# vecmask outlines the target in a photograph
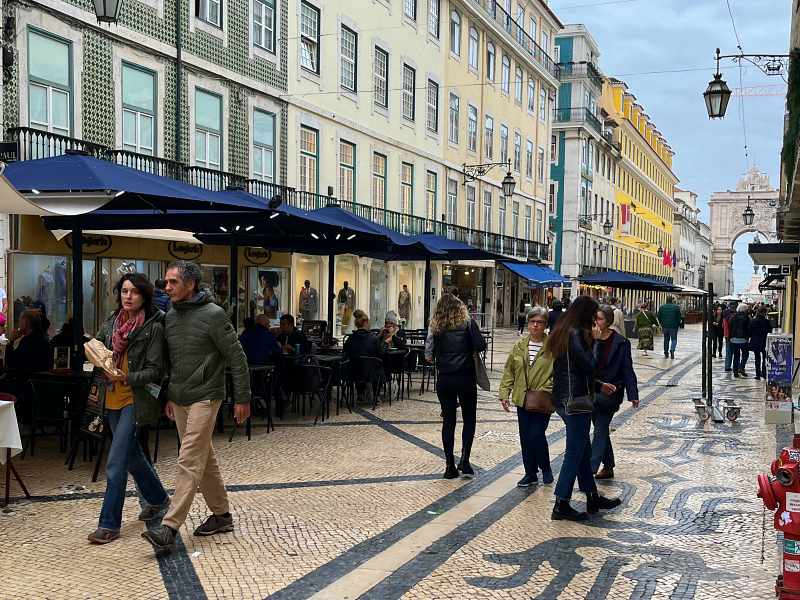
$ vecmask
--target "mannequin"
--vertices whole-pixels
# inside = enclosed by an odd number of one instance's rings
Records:
[[[411,296],[407,285],[403,283],[402,289],[399,294],[398,299],[398,311],[400,318],[404,323],[408,322],[410,316],[411,302]]]
[[[299,300],[299,310],[303,320],[314,320],[317,318],[318,310],[318,294],[316,289],[312,287],[309,280],[304,280],[304,288],[301,288]]]
[[[348,281],[343,281],[343,288],[338,292],[337,299],[338,306],[341,317],[341,323],[343,328],[349,326],[355,306],[355,293],[353,289],[349,287]]]

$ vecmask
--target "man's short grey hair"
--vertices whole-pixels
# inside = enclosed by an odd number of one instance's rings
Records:
[[[182,260],[177,260],[170,263],[167,268],[168,270],[175,269],[178,271],[180,277],[184,283],[194,283],[194,286],[199,292],[202,275],[199,265],[193,262]]]
[[[526,318],[526,322],[528,322],[534,318],[538,317],[542,317],[547,321],[548,313],[547,309],[541,306],[534,306],[528,311]]]
[[[750,309],[749,305],[745,303],[742,303],[737,306],[736,311],[742,313],[748,312],[751,310]]]

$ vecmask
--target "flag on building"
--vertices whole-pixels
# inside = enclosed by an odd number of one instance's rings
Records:
[[[631,206],[623,203],[620,207],[621,232],[629,235],[631,228]]]
[[[669,256],[670,256],[668,248],[665,248],[663,252],[662,259],[662,264],[665,266],[669,265]]]
[[[677,259],[675,251],[673,249],[671,263],[672,266],[676,266],[677,264]]]

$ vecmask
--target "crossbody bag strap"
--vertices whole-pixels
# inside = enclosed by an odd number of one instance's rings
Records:
[[[572,390],[570,361],[569,358],[569,345],[566,352],[568,369],[567,371],[568,381],[568,400],[572,400],[573,396]]]

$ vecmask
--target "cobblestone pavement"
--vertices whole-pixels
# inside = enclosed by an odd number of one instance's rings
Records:
[[[251,598],[420,599],[479,598],[602,599],[772,598],[777,559],[775,536],[767,520],[765,560],[762,564],[762,504],[755,496],[755,475],[767,469],[782,433],[763,423],[762,398],[756,381],[727,379],[716,359],[715,391],[735,398],[744,408],[736,423],[698,424],[690,398],[700,389],[699,329],[691,327],[681,332],[676,360],[634,354],[643,405],[636,411],[626,405],[612,423],[618,465],[614,482],[600,482],[604,493],[622,495],[624,506],[582,524],[550,521],[552,485],[521,491],[514,485],[522,473],[516,419],[501,409],[494,393],[479,393],[478,427],[472,456],[478,473],[474,480],[442,480],[439,407],[433,392],[411,398],[372,410],[365,406],[315,426],[309,418],[279,420],[274,433],[255,427],[252,441],[219,433],[215,443],[229,488],[236,532],[202,539],[190,535],[207,513],[199,495],[183,530],[178,552],[158,561],[141,538],[135,498],[126,501],[122,538],[106,546],[89,546],[85,536],[95,528],[105,482],[90,483],[92,463],[84,461],[68,472],[54,442],[16,464],[35,498],[15,501],[11,511],[0,515],[0,598]],[[157,468],[166,486],[174,485],[176,443],[173,431],[163,433]],[[547,430],[554,469],[558,469],[564,449],[564,427],[556,416]],[[494,389],[516,332],[498,332],[494,356]]]

